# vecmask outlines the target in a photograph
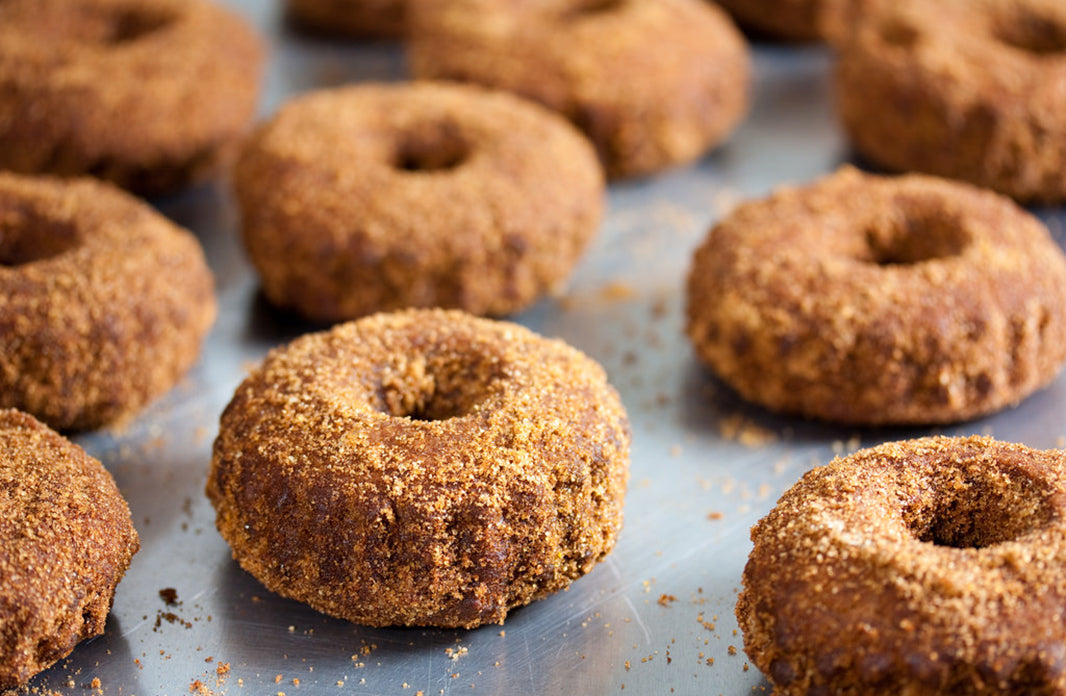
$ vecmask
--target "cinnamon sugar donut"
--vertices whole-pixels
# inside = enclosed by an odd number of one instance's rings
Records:
[[[229,158],[255,111],[262,51],[261,43],[242,19],[204,0],[6,0],[0,3],[0,168],[28,174],[92,175],[144,194],[170,191],[215,172]]]
[[[852,424],[945,423],[973,418],[1013,404],[1053,380],[1066,356],[1066,260],[1042,224],[1006,198],[962,184],[917,175],[884,179],[847,168],[808,187],[782,190],[767,199],[746,204],[718,224],[695,254],[688,281],[688,332],[701,359],[745,398],[777,411]]]
[[[1066,455],[1060,450],[1039,451],[982,437],[958,438],[937,437],[887,444],[862,451],[807,473],[750,532],[754,546],[748,559],[736,611],[748,656],[767,676],[781,696],[820,694],[867,696],[907,694],[1066,694],[1066,631],[1063,620],[1066,585]]]
[[[217,525],[241,565],[274,592],[305,602],[321,612],[363,624],[468,627],[502,621],[508,611],[568,586],[612,550],[620,527],[628,465],[629,427],[622,405],[598,364],[560,341],[544,339],[517,325],[478,318],[453,310],[411,310],[374,316],[302,337],[273,353],[241,385],[222,416],[206,491],[217,511]]]
[[[58,429],[85,429],[102,425],[132,412],[171,387],[198,357],[201,342],[216,314],[213,281],[197,240],[131,196],[107,184],[91,180],[61,180],[0,174],[0,407],[19,407]]]
[[[12,410],[0,410],[0,629],[0,688],[19,686],[72,651],[77,642],[103,633],[115,590],[140,544],[125,501],[101,463],[27,414]]]
[[[711,3],[700,0],[528,0],[502,3],[492,0],[413,0],[409,10],[410,36],[409,53],[413,74],[426,78],[444,78],[480,83],[530,97],[565,115],[587,134],[595,145],[610,178],[644,175],[694,160],[722,141],[735,128],[746,110],[750,63],[747,46],[727,15]]]
[[[842,34],[838,40],[837,99],[839,114],[857,151],[872,161],[895,170],[913,170],[965,180],[1003,192],[1020,200],[1052,202],[1066,200],[1066,4],[1056,0],[944,0],[930,3],[923,0],[902,0],[886,3],[859,23],[856,30]]]
[[[301,27],[317,32],[355,37],[386,38],[392,39],[403,37],[406,33],[406,11],[410,0],[286,0],[286,11],[289,19]]]
[[[261,278],[264,294],[276,305],[296,310],[311,320],[335,322],[382,310],[434,306],[460,308],[476,314],[502,315],[518,311],[563,281],[600,225],[605,182],[591,147],[566,121],[533,103],[473,86],[427,83],[398,85],[369,84],[315,92],[289,102],[244,148],[235,171],[235,187],[242,210],[244,243]]]

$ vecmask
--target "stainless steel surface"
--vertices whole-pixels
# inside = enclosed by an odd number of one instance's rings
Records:
[[[832,111],[828,75],[831,58],[823,49],[755,47],[754,110],[729,143],[693,167],[610,189],[609,216],[562,297],[543,301],[514,319],[546,335],[562,337],[603,363],[622,396],[633,422],[632,475],[623,534],[613,555],[569,590],[512,613],[505,624],[471,631],[364,628],[324,616],[266,591],[231,560],[203,491],[218,416],[248,366],[275,347],[313,328],[276,312],[262,300],[237,238],[238,213],[223,187],[203,187],[156,203],[164,213],[196,232],[206,248],[217,279],[222,311],[199,364],[183,383],[121,431],[84,435],[76,440],[106,464],[130,502],[143,544],[116,596],[106,635],[85,644],[31,684],[63,693],[152,694],[427,694],[747,694],[768,687],[743,654],[732,608],[749,545],[748,529],[806,469],[860,445],[924,434],[931,430],[836,428],[776,417],[742,403],[698,366],[682,333],[683,281],[692,251],[712,222],[740,198],[764,194],[779,183],[802,182],[832,170],[849,156]],[[229,0],[261,28],[273,45],[261,114],[268,115],[291,93],[354,80],[404,77],[403,53],[393,45],[360,46],[293,36],[282,27],[274,1]],[[1066,433],[1066,380],[1060,378],[1051,388],[994,417],[942,430],[949,433],[986,433],[1038,447],[1054,447]],[[1061,210],[1039,211],[1061,241],[1065,217]],[[168,606],[160,592],[175,589],[179,605]]]

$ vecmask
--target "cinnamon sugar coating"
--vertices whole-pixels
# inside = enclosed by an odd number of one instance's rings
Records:
[[[258,38],[241,18],[205,0],[6,0],[0,4],[0,168],[27,174],[91,175],[140,193],[164,193],[217,172],[232,156],[255,111],[263,49]]]
[[[103,633],[115,590],[140,544],[126,503],[101,463],[27,414],[12,410],[0,410],[0,687],[17,687],[71,652],[78,642]]]
[[[560,341],[544,339],[519,326],[442,310],[410,310],[373,316],[301,338],[274,352],[240,386],[222,416],[206,491],[217,511],[217,525],[241,566],[274,592],[305,602],[319,611],[363,624],[468,627],[503,621],[507,611],[560,590],[588,571],[612,549],[621,526],[623,498],[628,469],[629,425],[622,405],[598,364]]]
[[[695,160],[727,137],[747,111],[750,61],[747,45],[724,11],[703,0],[487,0],[413,0],[409,10],[409,55],[413,73],[419,77],[452,79],[483,84],[534,99],[565,115],[588,135],[598,152],[610,179],[648,174]]]
[[[286,11],[289,18],[303,28],[327,34],[354,37],[385,38],[399,38],[405,36],[407,7],[411,0],[286,0]]]
[[[717,4],[727,10],[742,26],[759,31],[780,39],[799,41],[821,41],[851,29],[852,22],[877,0],[716,0]]]
[[[110,185],[89,179],[63,180],[0,173],[0,346],[0,407],[14,407],[31,413],[56,429],[85,429],[100,426],[133,412],[174,385],[198,357],[202,340],[216,315],[213,280],[197,240],[141,202]]]
[[[493,93],[479,87],[428,82],[397,85],[369,84],[315,92],[291,101],[244,147],[234,177],[243,216],[243,239],[267,297],[278,306],[294,309],[312,320],[333,322],[405,307],[452,307],[478,314],[501,315],[520,310],[564,280],[601,223],[604,197],[603,175],[588,142],[564,120],[537,105],[503,93]]]
[[[1066,455],[1060,450],[1039,451],[982,437],[958,438],[935,437],[887,444],[864,450],[809,472],[782,497],[774,509],[751,530],[754,546],[745,569],[737,611],[747,654],[783,696],[823,694],[846,696],[966,694],[1066,694]]]
[[[886,179],[846,168],[809,186],[782,189],[766,199],[745,204],[717,225],[696,252],[688,279],[688,332],[700,358],[744,397],[771,409],[845,424],[922,424],[964,421],[1012,405],[1052,381],[1066,358],[1066,258],[1040,222],[1004,197],[963,184],[917,175]]]
[[[1066,199],[1066,4],[1056,0],[902,0],[882,3],[878,12],[870,12],[854,31],[841,34],[836,47],[839,57],[836,74],[838,112],[856,150],[878,164],[896,170],[913,170],[969,181],[1026,201],[1058,202]]]

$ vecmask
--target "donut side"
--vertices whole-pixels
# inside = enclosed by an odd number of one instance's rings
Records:
[[[1066,261],[1044,226],[1008,199],[961,184],[919,176],[883,179],[847,169],[807,187],[781,190],[764,200],[747,203],[716,226],[695,254],[688,280],[687,331],[700,358],[745,398],[773,410],[842,423],[869,424],[929,424],[967,420],[1010,406],[1052,381],[1066,358]]]
[[[139,201],[109,185],[87,179],[71,181],[0,174],[0,339],[5,347],[0,356],[0,405],[28,411],[57,429],[80,430],[98,427],[132,413],[172,387],[198,358],[202,342],[217,313],[213,280],[198,241]]]
[[[0,410],[0,621],[0,687],[17,687],[70,653],[78,642],[103,633],[115,590],[140,544],[127,506],[110,475],[98,461],[27,414],[12,410]]]
[[[217,525],[241,565],[274,592],[303,601],[322,612],[362,624],[467,627],[502,621],[509,610],[560,590],[588,571],[613,548],[620,526],[628,466],[629,426],[622,406],[597,364],[561,342],[545,340],[518,326],[437,310],[415,310],[374,316],[302,338],[274,353],[241,385],[222,417],[206,491],[217,509]]]
[[[418,77],[472,82],[517,93],[559,111],[582,130],[594,144],[610,179],[640,176],[689,163],[726,139],[747,112],[750,59],[745,41],[725,13],[712,4],[694,0],[623,0],[607,3],[568,1],[551,3],[522,2],[501,4],[485,0],[462,0],[446,3],[418,0],[410,8],[409,56],[413,73]],[[664,37],[655,50],[648,50],[648,36]]]
[[[861,20],[854,31],[842,33],[835,43],[838,56],[835,75],[837,111],[852,143],[859,153],[880,165],[896,171],[917,171],[963,180],[999,191],[1025,202],[1057,202],[1066,198],[1066,82],[1066,6],[1054,1],[1028,0],[1012,3],[950,1],[932,5],[920,2],[887,3]]]
[[[488,316],[517,312],[562,284],[602,222],[604,179],[591,147],[570,124],[536,104],[474,86],[417,82],[404,86],[370,84],[316,92],[290,102],[246,144],[235,172],[235,187],[242,212],[242,237],[270,302],[316,321],[334,322],[406,307],[450,307]]]
[[[25,174],[88,175],[110,181],[141,194],[165,193],[213,175],[232,162],[238,141],[244,137],[255,110],[264,50],[260,39],[241,17],[204,0],[89,0],[75,5],[61,0],[8,0],[0,8],[0,122],[0,168]]]
[[[807,473],[752,530],[753,549],[745,569],[737,609],[747,654],[783,696],[818,693],[849,695],[908,694],[1058,694],[1066,691],[1066,654],[1063,650],[1062,605],[1066,592],[1066,528],[1063,523],[1066,462],[1061,451],[1039,451],[986,438],[933,438],[887,444],[864,450]]]

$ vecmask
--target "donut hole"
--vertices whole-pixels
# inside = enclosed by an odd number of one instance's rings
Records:
[[[579,18],[592,16],[606,14],[620,10],[626,4],[626,0],[580,0],[575,2],[573,7],[568,10],[567,15],[572,18]]]
[[[970,241],[970,236],[961,222],[953,216],[941,214],[935,211],[907,212],[896,219],[889,217],[875,221],[865,230],[866,246],[863,260],[882,266],[907,265],[952,257],[961,254]]]
[[[488,398],[492,386],[500,377],[498,365],[494,361],[460,360],[455,355],[407,360],[384,370],[381,382],[381,410],[391,416],[420,421],[442,421],[467,415]]]
[[[68,21],[54,23],[45,29],[53,38],[104,47],[110,47],[131,43],[156,32],[169,25],[175,20],[175,16],[158,9],[118,5],[107,7],[91,5],[79,8],[71,14]]]
[[[1044,55],[1066,53],[1066,21],[1062,18],[1052,18],[1041,15],[1030,8],[1018,8],[1011,15],[996,23],[995,35],[997,39],[1007,45],[1022,51],[1038,55]]]
[[[406,137],[399,142],[395,150],[393,161],[394,167],[400,171],[412,173],[424,173],[445,172],[456,169],[466,161],[470,154],[470,147],[466,140],[460,136],[456,130],[445,125],[441,127],[418,129],[410,129]]]
[[[912,25],[897,18],[893,18],[881,23],[878,28],[878,33],[883,43],[891,47],[906,49],[911,48],[917,44],[920,36],[919,30]]]
[[[938,546],[962,549],[979,549],[1014,540],[1047,524],[1053,516],[1054,507],[1047,497],[1038,492],[1033,481],[1025,476],[995,480],[965,480],[951,481],[936,488],[931,495],[934,500],[925,502],[905,516],[911,531],[918,540]]]
[[[56,257],[80,244],[80,236],[73,224],[47,219],[33,211],[29,211],[6,205],[4,201],[0,199],[0,266],[15,267]]]

